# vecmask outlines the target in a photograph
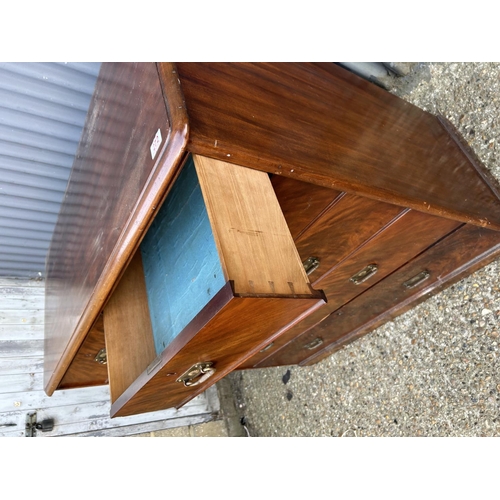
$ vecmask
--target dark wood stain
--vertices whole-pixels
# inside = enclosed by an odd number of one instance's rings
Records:
[[[277,175],[272,175],[271,182],[273,187],[291,234],[294,240],[317,218],[334,203],[343,194],[335,190],[312,184],[305,183],[297,180]]]
[[[320,257],[320,268],[310,276],[315,289],[324,289],[327,297],[311,290],[311,297],[291,296],[237,296],[230,282],[152,364],[149,375],[142,364],[111,408],[114,417],[182,405],[235,368],[314,363],[500,255],[500,233],[481,228],[500,229],[499,189],[460,136],[444,119],[439,119],[330,63],[178,63],[103,63],[47,259],[45,326],[45,390],[50,396],[55,389],[106,383],[107,369],[89,358],[104,343],[100,316],[186,158],[189,152],[275,174],[271,180],[302,260],[311,256]],[[198,386],[187,388],[174,380],[191,366],[200,361],[214,361],[217,374]],[[358,286],[348,281],[350,277],[372,262],[380,266],[376,275]],[[401,290],[401,283],[420,272],[425,265],[432,277],[413,289]],[[159,128],[164,139],[155,159],[151,158],[149,147]]]
[[[161,65],[161,84],[156,65],[152,63],[110,63],[102,65],[69,182],[68,189],[58,218],[47,261],[45,328],[45,390],[50,396],[57,387],[141,239],[166,191],[168,185],[181,161],[187,138],[187,119],[175,68],[171,65]],[[159,128],[164,140],[154,160],[150,157],[150,146]],[[162,96],[162,84],[167,97]]]
[[[443,237],[458,227],[460,223],[413,211],[409,211],[397,219],[382,232],[370,240],[351,256],[335,267],[314,286],[323,289],[328,301],[325,307],[303,320],[278,341],[263,361],[257,363],[258,367],[298,363],[303,360],[304,346],[316,338],[311,329],[329,313],[335,311],[354,298],[375,285],[384,278]],[[373,277],[358,285],[351,283],[350,278],[372,262],[378,265],[378,271]],[[287,339],[292,341],[281,350],[283,343]]]
[[[232,283],[228,283],[184,331],[177,336],[161,355],[161,359],[153,364],[155,369],[144,372],[112,405],[111,413],[113,417],[153,411],[174,406],[180,407],[238,366],[244,360],[278,337],[299,319],[324,304],[324,296],[317,292],[310,298],[269,298],[235,297],[232,290]],[[216,373],[205,382],[193,387],[186,387],[175,380],[197,362],[213,362]]]
[[[408,310],[424,300],[448,287],[459,280],[491,262],[500,255],[500,233],[468,225],[465,225],[421,255],[415,258],[402,268],[362,295],[332,314],[322,323],[305,335],[302,342],[307,343],[307,338],[320,337],[325,341],[321,349],[314,353],[303,351],[300,364],[314,364],[349,343]],[[428,270],[431,276],[415,288],[409,289],[402,286],[405,281],[423,271]]]
[[[324,289],[326,281],[321,277],[328,275],[333,268],[351,255],[355,255],[359,248],[373,238],[377,233],[393,223],[404,211],[399,207],[352,195],[346,195],[314,221],[300,236],[296,241],[297,249],[303,261],[312,256],[318,257],[320,261],[318,269],[309,275],[315,289]],[[240,369],[250,368],[277,350],[303,331],[319,322],[331,312],[332,304],[329,303],[305,320],[291,329],[274,344],[273,348],[264,353],[258,353],[242,365]],[[288,213],[290,220],[301,216],[300,212],[294,212],[290,209]],[[309,191],[311,184],[301,183],[306,191]],[[358,293],[358,287],[351,290]],[[329,290],[324,290],[328,297]]]
[[[453,124],[443,116],[438,115],[438,119],[443,127],[450,135],[468,159],[472,167],[476,169],[477,172],[481,177],[486,185],[498,199],[500,197],[500,188],[499,181],[494,177],[490,171],[486,169],[479,158],[472,149]]]
[[[105,348],[105,340],[102,313],[88,334],[84,342],[73,359],[59,386],[60,389],[65,389],[103,385],[108,384],[108,372],[107,365],[96,362],[95,358],[101,349]]]
[[[405,212],[400,207],[353,195],[346,195],[306,229],[295,242],[300,256],[304,260],[311,256],[319,258],[320,264],[318,268],[308,276],[316,288],[322,281],[322,277],[330,272],[333,267],[339,263],[364,243],[381,231],[397,217]]]
[[[191,132],[188,148],[195,153],[353,193],[465,222],[500,229],[500,202],[450,134],[435,117],[331,63],[178,63],[178,70],[190,118]]]

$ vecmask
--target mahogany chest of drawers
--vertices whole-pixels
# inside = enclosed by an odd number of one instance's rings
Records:
[[[103,64],[47,261],[45,388],[49,396],[57,389],[109,383],[113,417],[180,406],[234,369],[313,363],[497,257],[500,251],[500,202],[496,185],[445,120],[432,116],[332,64],[211,64]]]

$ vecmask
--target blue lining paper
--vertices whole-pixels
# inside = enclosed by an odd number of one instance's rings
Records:
[[[143,263],[147,293],[156,351],[158,356],[216,294],[225,284],[222,268],[192,158],[190,157],[175,183],[165,202],[157,214],[140,247]]]

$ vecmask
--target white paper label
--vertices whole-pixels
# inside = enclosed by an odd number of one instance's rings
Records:
[[[162,138],[160,129],[158,129],[158,130],[150,147],[150,148],[152,159],[154,159],[161,143],[162,142]]]

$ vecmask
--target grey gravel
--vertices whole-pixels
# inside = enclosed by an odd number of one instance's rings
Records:
[[[500,329],[500,259],[489,265],[312,367],[284,367],[236,372],[229,376],[237,398],[237,407],[252,436],[500,436],[500,359],[499,355]],[[499,141],[500,127],[500,63],[420,63],[412,65],[410,73],[395,80],[392,92],[427,111],[447,117],[463,135],[477,155],[496,178],[500,180]]]

